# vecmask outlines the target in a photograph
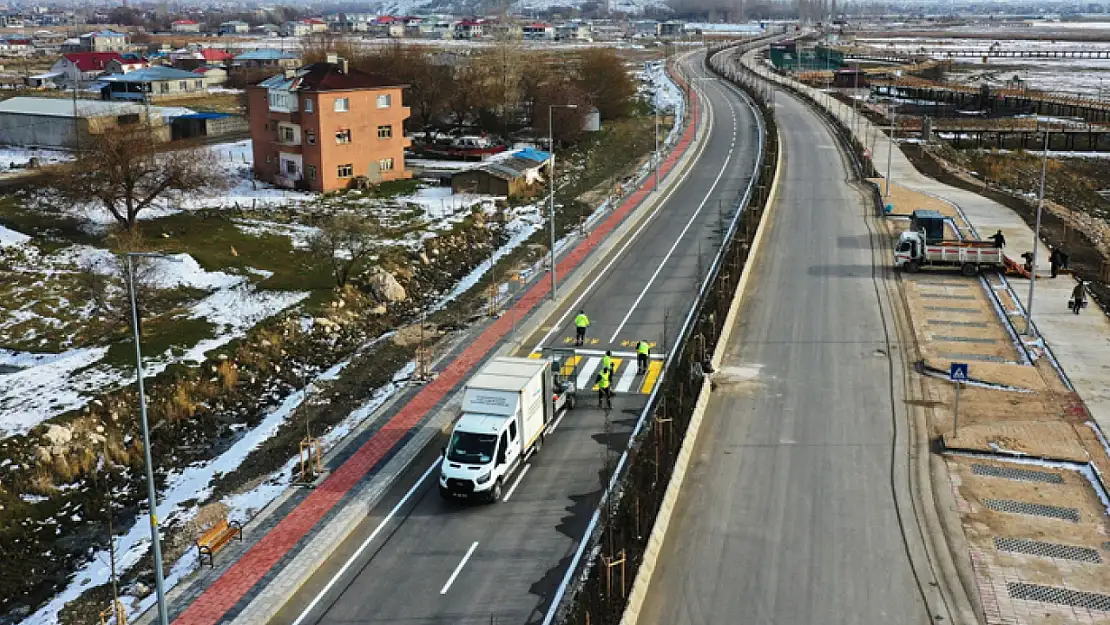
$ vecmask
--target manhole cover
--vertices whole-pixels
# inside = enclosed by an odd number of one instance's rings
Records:
[[[1042,471],[1005,467],[977,463],[972,465],[972,471],[974,475],[996,477],[1024,481],[1041,482],[1055,484],[1064,484],[1063,477],[1059,474]]]
[[[1097,551],[1089,548],[1037,541],[1017,538],[995,537],[994,541],[997,550],[1043,557],[1064,559],[1095,563],[1102,563],[1101,557]]]
[[[994,511],[1054,518],[1078,523],[1080,518],[1078,509],[1008,500],[984,499],[986,506]]]
[[[1017,599],[1077,607],[1101,611],[1110,611],[1110,595],[1079,591],[1062,588],[1017,582],[1009,582],[1007,586],[1010,596]]]

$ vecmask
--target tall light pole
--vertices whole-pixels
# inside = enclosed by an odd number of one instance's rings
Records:
[[[1036,277],[1036,273],[1042,212],[1044,203],[1047,163],[1049,144],[1049,135],[1050,127],[1046,126],[1043,147],[1042,168],[1038,203],[1035,222],[1033,245],[1032,269],[1030,273],[1030,286],[1026,310],[1026,325],[1025,332],[1026,336],[1033,336],[1032,325],[1032,317]]]
[[[577,104],[549,104],[549,146],[550,152],[549,181],[549,211],[550,233],[550,252],[551,298],[554,302],[556,298],[557,285],[556,266],[556,253],[555,249],[556,243],[554,196],[556,182],[555,177],[555,151],[553,137],[553,108],[560,108],[577,109]]]
[[[139,396],[141,433],[142,437],[149,504],[149,514],[157,600],[160,625],[168,625],[168,615],[165,597],[163,566],[157,516],[157,496],[154,477],[148,419],[146,407],[140,339],[138,311],[135,294],[133,261],[134,257],[163,259],[181,263],[179,259],[164,254],[143,252],[125,252],[128,284],[136,358],[137,384]]]
[[[886,170],[884,198],[884,202],[889,199],[892,156],[893,149],[894,135],[896,128],[897,120],[896,105],[892,100],[890,104],[891,112],[891,124],[888,142],[888,154]]]

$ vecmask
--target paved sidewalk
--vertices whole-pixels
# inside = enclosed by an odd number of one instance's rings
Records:
[[[1110,320],[1093,299],[1086,310],[1076,316],[1067,309],[1066,304],[1076,283],[1074,278],[1065,275],[1052,280],[1048,274],[1048,248],[1040,241],[1038,249],[1037,277],[1034,297],[1033,324],[1103,433],[1110,433]],[[984,238],[1001,229],[1007,240],[1007,255],[1018,261],[1022,253],[1033,250],[1033,231],[1018,214],[1001,204],[972,192],[949,186],[919,173],[899,148],[891,154],[890,176],[892,183],[946,200],[958,206],[979,235]],[[878,134],[878,130],[862,116],[854,120],[852,108],[830,98],[828,109],[859,137]],[[881,175],[886,172],[889,143],[883,135],[874,144],[873,161]],[[1023,279],[1010,279],[1012,285],[1021,298],[1020,307],[1025,310],[1031,281]],[[808,93],[818,102],[825,102],[825,94],[795,81],[772,74],[776,81],[790,80],[792,85]],[[913,206],[896,206],[894,211],[902,213],[913,211]]]
[[[228,618],[230,612],[260,583],[272,579],[276,568],[305,537],[370,474],[375,471],[407,440],[420,425],[500,342],[513,331],[516,321],[524,318],[545,301],[550,288],[549,280],[539,280],[500,318],[491,324],[427,385],[396,413],[340,467],[232,565],[174,620],[175,625],[213,625]],[[558,275],[565,280],[654,190],[650,176],[639,189],[627,197],[590,234],[558,262]],[[676,166],[694,139],[700,114],[698,98],[691,98],[690,104],[693,115],[680,141],[659,168],[664,182],[670,182],[666,177]],[[682,87],[682,80],[672,75]]]

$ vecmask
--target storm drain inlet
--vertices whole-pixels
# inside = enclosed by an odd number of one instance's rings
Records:
[[[1064,484],[1063,477],[1059,474],[1042,471],[1006,467],[977,463],[972,465],[972,471],[975,475],[995,477],[1023,481],[1038,482],[1054,484]]]
[[[1019,538],[1001,537],[995,537],[994,541],[997,550],[1041,557],[1064,559],[1098,564],[1102,562],[1100,554],[1095,550],[1090,548],[1037,541]]]
[[[985,499],[984,502],[988,508],[994,511],[1054,518],[1078,523],[1080,519],[1079,510],[1074,508],[1069,508],[1010,500]]]
[[[1063,605],[1101,611],[1110,612],[1110,595],[1101,594],[1019,582],[1009,582],[1007,586],[1010,596],[1016,599]]]

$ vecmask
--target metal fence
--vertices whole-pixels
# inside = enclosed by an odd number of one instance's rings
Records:
[[[761,143],[755,173],[745,191],[735,199],[733,217],[722,237],[722,245],[699,286],[699,295],[667,352],[663,373],[639,417],[624,453],[607,459],[604,471],[609,480],[587,529],[586,536],[569,565],[549,607],[544,624],[598,625],[619,623],[682,444],[702,384],[706,383],[708,365],[740,278],[773,181],[779,146],[768,93],[753,80],[733,79],[709,65],[710,70],[736,85],[759,113]],[[711,54],[727,45],[709,49]]]

